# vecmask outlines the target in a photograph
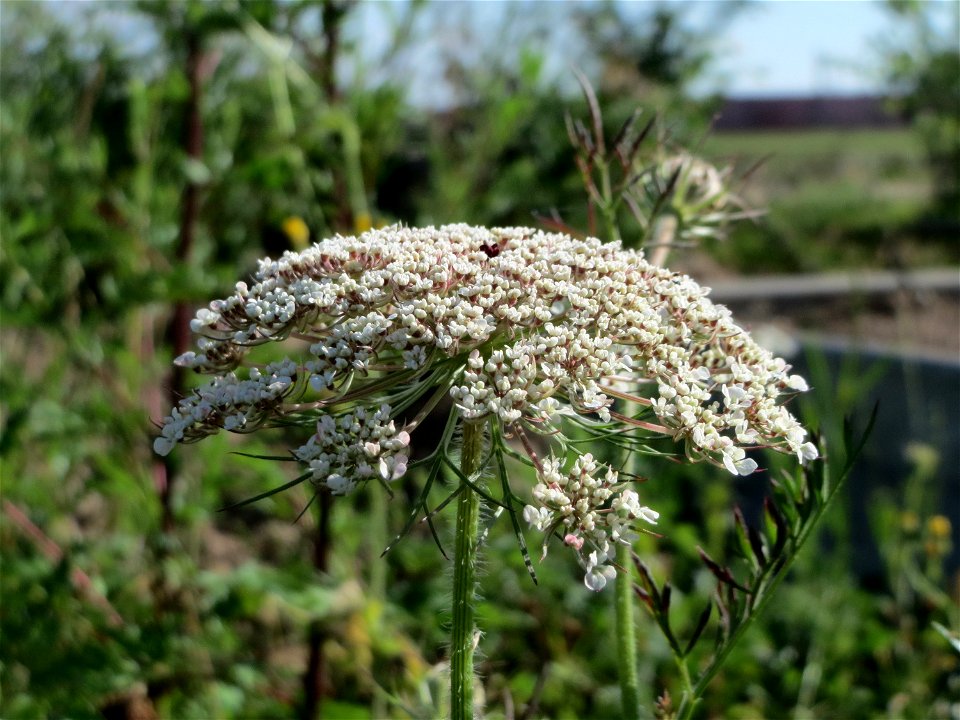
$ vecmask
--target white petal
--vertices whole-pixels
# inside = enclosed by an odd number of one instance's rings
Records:
[[[164,456],[168,455],[176,444],[174,440],[163,436],[159,436],[154,440],[153,447],[154,452],[160,456]]]
[[[589,570],[584,577],[584,583],[587,588],[593,591],[598,592],[604,588],[609,580],[614,578],[616,574],[615,568],[609,566],[602,566]]]
[[[645,506],[640,509],[639,517],[651,524],[656,524],[660,514],[659,512],[655,511],[648,507]]]
[[[746,458],[736,463],[735,467],[738,474],[742,476],[746,476],[752,474],[757,469],[758,465],[752,458]]]
[[[723,454],[723,462],[725,467],[731,474],[738,475],[739,473],[737,468],[732,458],[727,454]]]
[[[816,459],[819,455],[818,449],[812,442],[807,442],[799,448],[798,453],[801,463]]]

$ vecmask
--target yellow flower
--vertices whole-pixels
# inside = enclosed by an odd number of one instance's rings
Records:
[[[360,212],[356,214],[354,223],[356,232],[361,233],[371,229],[372,227],[372,219],[370,214],[366,212]]]
[[[950,553],[951,547],[950,536],[952,527],[949,519],[942,515],[934,515],[927,520],[926,525],[926,536],[924,544],[924,550],[928,557],[933,558],[942,558],[946,556]]]
[[[304,220],[298,216],[289,216],[282,222],[281,226],[283,231],[289,238],[292,246],[297,250],[302,250],[307,247],[310,237],[310,229]]]
[[[942,540],[949,538],[951,531],[951,524],[948,518],[942,515],[934,515],[927,520],[927,532],[933,539]]]

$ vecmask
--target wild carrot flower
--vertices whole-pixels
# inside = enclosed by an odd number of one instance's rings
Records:
[[[580,555],[589,587],[600,589],[610,575],[611,543],[628,542],[634,521],[655,522],[657,517],[610,468],[565,443],[565,433],[574,425],[600,436],[629,430],[630,437],[672,437],[691,461],[708,461],[740,476],[752,473],[758,465],[745,451],[760,446],[795,454],[802,463],[818,453],[782,402],[808,386],[781,360],[759,346],[691,278],[647,263],[642,254],[615,244],[522,228],[490,229],[454,225],[423,229],[395,227],[328,239],[302,252],[262,261],[251,283],[238,282],[232,295],[198,311],[191,328],[200,336],[196,349],[175,362],[215,377],[181,401],[164,420],[153,448],[161,454],[224,429],[244,433],[266,425],[300,423],[316,431],[294,454],[317,488],[344,495],[371,479],[388,484],[407,473],[410,436],[445,394],[452,399],[461,423],[487,423],[491,433],[520,439],[539,477],[524,517],[538,529],[559,534]],[[265,366],[241,367],[252,347],[286,340],[292,356]],[[540,460],[528,433],[536,433],[565,454]],[[616,401],[630,401],[641,413],[625,416]]]
[[[606,467],[602,478],[598,477],[600,468],[590,452],[577,458],[568,472],[561,471],[561,460],[552,457],[543,463],[533,495],[540,506],[527,505],[524,511],[524,519],[533,526],[549,535],[556,531],[561,532],[565,544],[574,548],[582,556],[584,543],[588,543],[588,552],[584,563],[586,571],[585,584],[592,589],[600,591],[615,574],[614,568],[606,563],[614,558],[616,542],[630,543],[637,535],[630,529],[636,520],[641,519],[655,525],[659,514],[647,507],[640,506],[636,491],[617,486],[617,474],[611,467]]]

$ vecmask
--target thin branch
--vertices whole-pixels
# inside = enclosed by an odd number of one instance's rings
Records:
[[[42,555],[54,563],[59,563],[63,561],[65,556],[63,549],[37,526],[29,518],[18,506],[8,499],[3,499],[3,506],[4,512],[10,520],[26,537],[32,541]],[[106,597],[97,591],[89,575],[79,568],[73,567],[70,576],[72,585],[90,600],[106,612],[111,625],[116,626],[125,625],[122,617]]]

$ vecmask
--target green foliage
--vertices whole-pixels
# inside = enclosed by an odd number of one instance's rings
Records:
[[[765,217],[753,222],[736,224],[731,231],[728,243],[713,244],[708,250],[724,264],[748,273],[811,272],[870,266],[889,267],[916,266],[960,261],[950,226],[929,222],[931,181],[922,140],[909,129],[845,131],[801,130],[787,132],[717,133],[706,138],[704,155],[716,161],[733,162],[739,172],[745,172],[762,160],[744,183],[743,194],[749,205],[769,208]]]
[[[885,57],[887,80],[890,85],[895,104],[912,120],[924,145],[928,162],[934,176],[936,204],[934,211],[941,219],[951,222],[956,230],[957,208],[960,203],[960,51],[955,40],[960,29],[960,9],[947,5],[940,7],[933,3],[889,2],[888,7],[900,23],[908,29],[907,40],[899,45],[884,42],[881,51]],[[932,12],[951,14],[941,28],[933,21]]]
[[[784,472],[780,479],[772,482],[773,494],[765,499],[762,530],[748,524],[740,510],[735,510],[735,559],[744,568],[737,572],[713,559],[706,551],[697,546],[698,555],[717,582],[716,591],[681,641],[671,625],[671,602],[673,589],[668,581],[659,587],[646,565],[639,557],[633,558],[642,583],[637,592],[663,633],[679,666],[684,684],[675,713],[678,718],[691,717],[708,685],[720,671],[746,631],[770,602],[778,586],[815,530],[849,474],[871,431],[877,409],[861,437],[854,441],[851,429],[845,428],[843,465],[831,469],[828,462],[822,459],[815,461],[812,468],[799,468],[792,473]],[[712,618],[716,616],[716,639],[705,659],[694,663],[692,672],[689,661]]]

